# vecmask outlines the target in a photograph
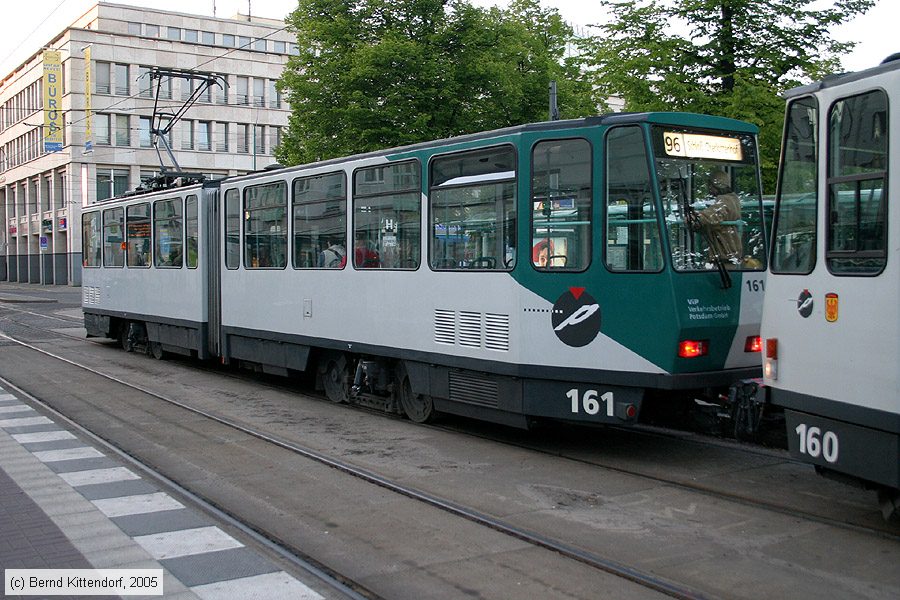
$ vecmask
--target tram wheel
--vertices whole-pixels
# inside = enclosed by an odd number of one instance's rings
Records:
[[[339,403],[348,403],[350,390],[350,375],[346,358],[342,355],[328,358],[326,364],[323,377],[323,383],[326,395],[332,402]]]
[[[162,360],[166,357],[166,353],[163,349],[161,343],[157,342],[149,342],[149,353],[154,359],[158,360]]]
[[[130,323],[125,322],[120,325],[118,333],[118,341],[123,350],[127,352],[132,352],[134,349],[133,343],[129,338],[129,331],[131,327]]]
[[[400,400],[402,408],[409,419],[417,423],[427,423],[433,420],[435,416],[434,404],[431,396],[418,394],[413,394],[410,382],[408,377],[404,377],[400,387]]]

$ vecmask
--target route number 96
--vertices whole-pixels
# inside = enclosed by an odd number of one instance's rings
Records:
[[[839,452],[839,442],[837,434],[831,431],[822,432],[820,428],[815,426],[811,427],[805,424],[800,424],[794,429],[799,437],[799,453],[808,455],[813,458],[817,458],[821,456],[829,463],[837,463]]]
[[[614,417],[614,409],[613,392],[608,392],[601,394],[595,389],[586,390],[582,396],[579,389],[570,389],[566,395],[571,401],[571,412],[578,415],[581,410],[588,415],[595,415],[599,413],[601,408],[601,401],[606,405],[606,415],[610,417]]]

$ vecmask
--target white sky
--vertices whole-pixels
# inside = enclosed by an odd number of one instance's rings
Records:
[[[0,77],[2,77],[94,4],[94,0],[5,0],[0,25]],[[887,56],[900,50],[900,41],[894,41],[897,25],[900,21],[900,3],[896,0],[877,0],[876,6],[867,13],[835,31],[835,37],[843,41],[854,40],[860,42],[856,50],[843,59],[844,70],[853,71],[877,65]],[[296,0],[121,0],[117,3],[211,16],[215,6],[215,16],[228,18],[239,12],[246,15],[249,5],[251,14],[264,17],[282,18],[296,6]],[[544,4],[556,7],[568,22],[580,25],[602,22],[605,18],[596,3],[589,0],[541,0]],[[507,4],[506,0],[471,0],[475,5]]]

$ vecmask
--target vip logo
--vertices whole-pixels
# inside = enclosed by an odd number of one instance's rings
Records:
[[[814,302],[812,294],[810,293],[808,289],[804,289],[799,296],[797,302],[798,313],[804,318],[808,318],[811,314],[814,306]]]
[[[582,347],[592,342],[599,333],[601,325],[600,305],[591,295],[586,293],[584,288],[579,287],[570,289],[559,297],[553,307],[552,322],[555,334],[564,343],[573,347]]]

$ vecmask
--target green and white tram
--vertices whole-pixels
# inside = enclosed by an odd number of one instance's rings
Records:
[[[238,361],[275,374],[314,370],[329,398],[402,412],[420,422],[442,411],[523,427],[536,418],[622,424],[635,422],[651,404],[704,399],[717,403],[733,382],[760,375],[759,333],[766,258],[755,125],[703,115],[650,113],[615,115],[528,125],[221,180],[208,184],[109,200],[84,212],[85,322],[90,335],[119,337],[124,345]]]
[[[895,109],[900,102],[900,61],[898,56],[873,69],[833,77],[789,92],[774,225],[770,268],[762,331],[765,340],[764,379],[770,401],[785,410],[789,446],[793,455],[816,466],[819,473],[857,482],[878,490],[886,518],[896,511],[900,500],[900,318],[897,299],[900,276],[900,214],[889,202],[900,195],[898,179],[889,175],[900,173],[900,139],[895,124],[900,118]]]

